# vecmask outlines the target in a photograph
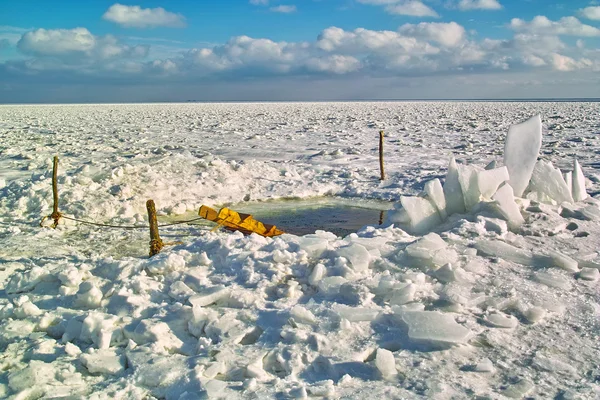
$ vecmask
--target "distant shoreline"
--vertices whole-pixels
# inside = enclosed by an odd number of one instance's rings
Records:
[[[0,103],[0,106],[33,105],[132,105],[155,104],[232,104],[238,103],[242,104],[279,103],[383,103],[390,102],[405,103],[418,102],[431,103],[454,102],[471,102],[478,103],[483,102],[506,103],[561,103],[565,102],[582,103],[593,103],[600,102],[600,98],[507,98],[503,99],[370,99],[348,100],[220,100],[216,101],[200,100],[168,101],[150,101],[128,102],[81,102],[47,103],[43,102],[35,103]]]

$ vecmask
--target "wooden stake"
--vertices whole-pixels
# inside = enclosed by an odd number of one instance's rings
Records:
[[[381,173],[380,180],[384,180],[385,178],[384,165],[383,145],[384,137],[384,132],[382,129],[379,133],[379,153],[380,173]]]
[[[58,174],[58,156],[54,156],[53,163],[52,187],[53,193],[53,211],[50,216],[54,221],[52,227],[56,228],[62,215],[58,210],[59,203],[58,188],[57,178]]]
[[[157,219],[156,214],[155,204],[153,200],[148,200],[146,204],[147,208],[150,227],[150,250],[149,255],[151,257],[159,253],[164,246],[164,245],[159,235]]]

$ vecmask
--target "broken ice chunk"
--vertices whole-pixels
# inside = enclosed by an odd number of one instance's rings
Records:
[[[345,257],[350,263],[353,269],[357,272],[363,272],[368,270],[371,257],[367,249],[363,246],[354,242],[353,244],[339,248],[337,251],[338,256]]]
[[[198,306],[203,307],[217,302],[228,297],[229,295],[229,290],[223,286],[216,286],[203,290],[201,293],[191,296],[188,300],[192,306]]]
[[[569,171],[565,173],[564,172],[563,177],[564,179],[566,184],[569,189],[572,196],[574,197],[572,189],[573,187],[573,181],[572,176],[573,178],[573,172],[571,171]]]
[[[585,267],[583,268],[582,268],[579,274],[579,277],[584,280],[593,281],[594,281],[598,280],[600,276],[600,272],[598,269],[594,268],[589,268]]]
[[[523,315],[527,320],[529,323],[534,324],[542,320],[546,315],[546,310],[540,307],[536,306],[535,306],[526,310],[523,314]]]
[[[306,251],[310,257],[319,258],[326,250],[330,242],[326,239],[318,237],[305,237],[300,238],[298,245],[300,246],[300,248]]]
[[[518,228],[525,222],[523,217],[520,212],[519,208],[514,199],[513,189],[509,184],[505,184],[491,197],[496,203],[496,207],[499,213],[506,219],[509,226],[513,230]]]
[[[82,283],[79,287],[76,297],[76,305],[80,307],[87,308],[95,308],[99,307],[102,301],[103,295],[102,291],[95,285],[91,281],[87,281]]]
[[[487,358],[485,358],[478,363],[473,367],[473,371],[477,372],[488,373],[494,373],[495,369],[492,362]]]
[[[461,268],[453,266],[449,262],[437,270],[435,271],[434,275],[439,281],[444,283],[448,283],[456,281],[461,282],[469,280],[468,273]]]
[[[551,267],[552,265],[570,272],[578,272],[579,270],[578,266],[578,262],[570,257],[553,250],[549,250],[548,255],[550,258]]]
[[[407,246],[405,250],[407,255],[415,259],[420,266],[437,268],[447,263],[455,263],[458,259],[458,255],[454,249],[448,248],[446,242],[438,235],[434,233],[429,233],[419,240],[418,241]]]
[[[516,383],[509,386],[502,391],[502,394],[507,397],[512,398],[519,399],[523,397],[530,391],[533,389],[534,385],[530,380],[524,378]]]
[[[108,374],[115,375],[121,372],[125,369],[125,360],[123,356],[116,354],[115,350],[107,349],[102,349],[89,354],[81,354],[80,360],[90,373]]]
[[[319,263],[317,264],[316,264],[311,273],[309,276],[308,280],[309,284],[314,286],[315,285],[325,276],[326,272],[326,268],[323,264]]]
[[[568,281],[563,277],[559,275],[546,272],[537,272],[534,276],[534,280],[541,283],[551,287],[559,288],[567,290],[571,289],[571,285],[569,281]]]
[[[569,190],[560,170],[554,167],[551,162],[539,161],[535,165],[531,178],[529,188],[530,193],[527,198],[533,198],[539,201],[551,204],[560,204],[564,202],[573,203],[573,199],[571,195],[571,190]],[[517,195],[516,190],[514,195]]]
[[[501,184],[509,179],[508,168],[506,166],[490,170],[479,171],[477,175],[478,185],[481,195],[485,199],[490,199],[496,192],[498,188]]]
[[[520,264],[532,266],[533,264],[533,257],[532,253],[526,250],[517,248],[504,242],[497,240],[482,240],[475,243],[475,248],[484,255],[493,257],[497,257]]]
[[[481,196],[481,192],[478,183],[478,176],[479,170],[475,166],[469,165],[458,167],[459,180],[462,190],[465,208],[467,210],[471,210],[475,205],[479,203]]]
[[[506,315],[500,312],[492,312],[483,319],[492,326],[500,328],[513,329],[518,325],[518,320],[514,316]]]
[[[317,320],[313,313],[300,305],[295,305],[290,311],[290,316],[297,322],[311,325],[317,323]]]
[[[572,188],[573,200],[576,202],[584,200],[588,197],[585,186],[585,179],[579,162],[575,159],[574,161],[572,183]]]
[[[416,292],[416,287],[413,283],[409,283],[399,289],[395,290],[390,301],[390,305],[401,305],[406,304],[414,300],[414,296]]]
[[[416,234],[422,234],[427,232],[436,226],[443,223],[437,210],[434,206],[428,199],[417,197],[401,196],[401,204],[408,215],[410,219],[410,231]]]
[[[428,181],[425,185],[425,191],[429,199],[437,210],[442,220],[447,219],[446,205],[446,201],[441,183],[438,178]]]
[[[385,349],[379,348],[376,353],[375,362],[377,368],[380,372],[384,379],[390,378],[396,375],[397,373],[394,356],[392,352]]]
[[[350,322],[373,321],[380,314],[381,310],[377,309],[368,308],[362,307],[351,307],[346,305],[335,303],[332,307],[333,310],[339,314],[341,318],[345,319]]]
[[[448,215],[465,212],[465,204],[461,186],[459,180],[459,173],[455,158],[451,157],[445,182],[443,188],[443,190],[446,202],[446,210]]]
[[[506,138],[504,150],[504,164],[507,168],[509,173],[509,183],[514,190],[515,196],[521,197],[528,185],[542,144],[542,130],[541,117],[537,115],[522,123],[511,126]]]
[[[407,311],[400,314],[403,321],[407,324],[409,329],[408,335],[412,340],[434,344],[440,344],[444,345],[466,343],[471,335],[471,331],[463,326],[458,324],[451,315],[442,313],[435,311]]]

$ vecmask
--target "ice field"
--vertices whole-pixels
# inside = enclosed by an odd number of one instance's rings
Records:
[[[480,399],[531,398],[600,399],[600,103],[566,102],[360,102],[354,103],[272,103],[0,106],[0,398],[167,399],[229,398]],[[75,218],[118,225],[147,225],[146,199],[155,200],[161,224],[196,215],[200,205],[275,208],[275,199],[304,199],[311,204],[332,196],[346,203],[389,205],[384,223],[368,225],[344,237],[322,230],[301,236],[286,234],[272,239],[212,229],[210,225],[178,225],[161,229],[164,242],[183,241],[148,259],[148,230],[111,229],[82,225],[63,218],[57,229],[39,227],[40,219],[52,212],[52,157],[59,155],[60,212]],[[386,179],[379,181],[378,130],[384,130]]]

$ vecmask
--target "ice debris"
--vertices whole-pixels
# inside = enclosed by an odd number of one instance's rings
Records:
[[[537,115],[524,122],[510,127],[505,143],[504,152],[504,165],[507,167],[510,178],[509,183],[514,190],[515,196],[521,197],[528,185],[535,165],[542,142],[542,129],[541,116]]]
[[[411,340],[418,342],[437,345],[449,345],[466,343],[469,339],[472,331],[457,323],[450,314],[441,313],[437,311],[409,311],[400,313],[400,317],[408,325],[408,335]]]
[[[573,203],[588,198],[585,187],[585,179],[577,159],[573,165],[573,171],[563,176],[562,172],[549,162],[537,161],[542,139],[541,117],[537,115],[522,123],[512,126],[509,130],[504,147],[504,166],[498,167],[494,161],[483,169],[475,165],[458,165],[454,157],[451,157],[443,187],[437,178],[425,184],[423,197],[402,196],[394,211],[390,212],[387,220],[389,224],[396,224],[413,234],[424,234],[431,231],[454,214],[462,214],[466,212],[479,213],[489,209],[507,221],[510,230],[514,231],[520,228],[525,221],[520,209],[526,207],[529,199],[551,204]],[[582,219],[600,219],[600,212],[588,211],[589,216],[582,216]],[[580,210],[581,215],[585,214],[585,210]],[[526,195],[525,201],[519,199]]]

